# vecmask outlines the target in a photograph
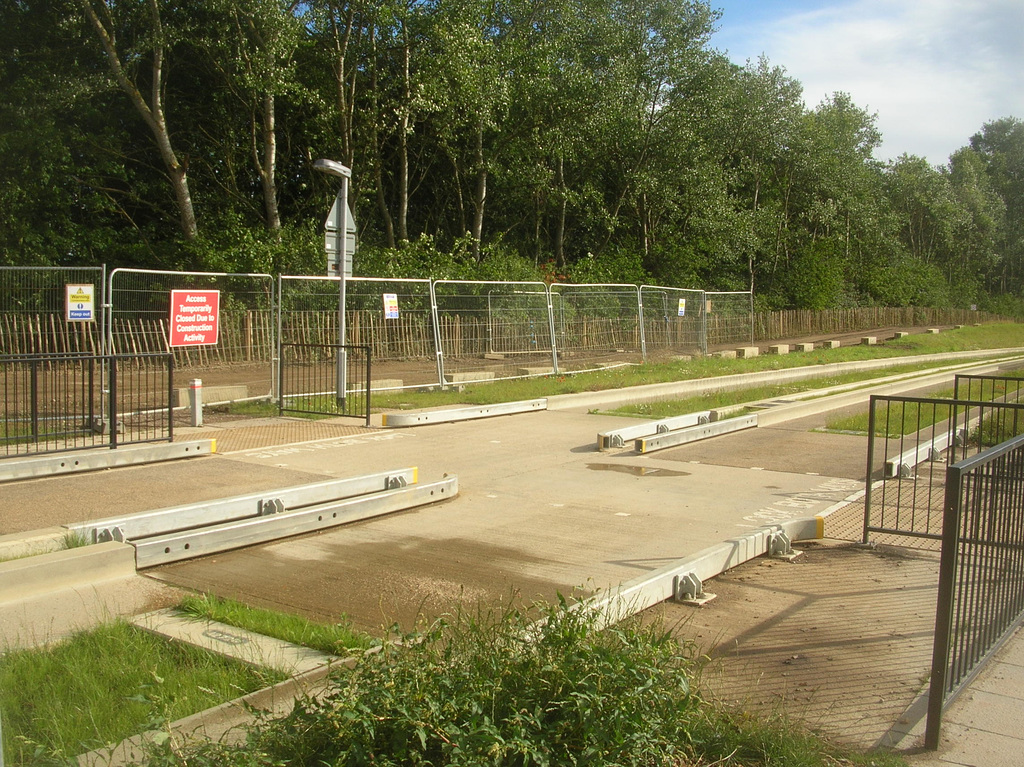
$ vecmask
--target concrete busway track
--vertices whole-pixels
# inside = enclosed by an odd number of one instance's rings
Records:
[[[30,514],[21,529],[33,530],[32,518],[53,525],[228,496],[243,490],[259,490],[379,471],[381,465],[417,464],[426,478],[458,473],[463,496],[443,511],[427,509],[316,536],[270,544],[159,570],[164,582],[213,591],[326,618],[349,613],[361,626],[375,630],[397,616],[408,622],[421,611],[432,614],[456,597],[504,598],[514,589],[528,597],[612,586],[658,564],[720,541],[745,526],[789,518],[776,513],[786,498],[817,493],[822,503],[805,506],[809,513],[854,491],[863,474],[863,440],[849,435],[816,435],[803,429],[775,431],[763,428],[766,415],[778,419],[838,405],[832,400],[785,403],[761,414],[763,426],[742,439],[718,437],[691,449],[702,463],[681,462],[683,447],[650,456],[597,454],[591,435],[638,421],[614,416],[585,415],[568,410],[390,431],[252,450],[160,466],[127,468],[73,477],[16,482],[5,486],[8,522],[14,510]],[[866,401],[873,388],[844,393],[844,402]],[[907,386],[938,378],[920,373]],[[569,408],[573,399],[559,396],[555,406]],[[731,446],[755,445],[753,456]],[[584,408],[593,404],[595,394],[584,394]],[[610,400],[622,399],[624,392],[605,392]],[[51,541],[63,528],[53,527]]]
[[[371,442],[361,438],[244,451],[225,458],[249,465],[315,473],[343,465],[359,474],[385,462],[416,462],[427,477],[449,471],[459,474],[460,497],[446,505],[356,525],[316,536],[285,541],[159,569],[155,577],[188,588],[211,588],[221,594],[328,619],[348,614],[357,625],[375,631],[395,620],[408,627],[418,616],[438,614],[459,599],[490,602],[506,599],[515,591],[526,599],[607,588],[762,524],[813,515],[862,488],[866,440],[858,437],[760,428],[758,438],[727,437],[706,442],[726,450],[734,460],[720,463],[688,458],[684,447],[649,456],[598,454],[592,441],[594,432],[636,422],[632,419],[552,410],[517,416],[428,426],[385,433]],[[901,383],[906,387],[936,385],[952,379],[951,373]],[[868,400],[871,388],[845,394],[840,406]],[[794,406],[792,417],[806,417],[806,411]],[[819,412],[828,406],[811,402]]]
[[[384,465],[418,464],[422,477],[458,472],[462,495],[440,507],[429,507],[306,537],[290,539],[158,568],[152,574],[161,581],[331,620],[347,614],[358,626],[375,631],[396,620],[404,624],[450,609],[456,601],[501,602],[516,592],[526,599],[579,591],[591,592],[643,578],[679,560],[772,523],[815,517],[863,488],[864,440],[855,436],[813,433],[813,416],[801,423],[779,424],[651,455],[597,453],[593,433],[637,422],[633,419],[562,410],[263,448],[162,466],[119,469],[97,474],[13,483],[6,487],[52,524],[90,516],[90,505],[101,495],[103,515],[91,508],[91,517],[109,516],[110,509],[152,508],[154,495],[168,503],[229,495],[228,489],[272,488],[330,477],[372,473]],[[49,594],[42,606],[25,599],[0,605],[0,626],[46,634],[67,597]],[[149,585],[140,600],[115,600],[82,620],[150,609],[177,596],[148,579],[138,579]],[[97,593],[119,580],[92,585]],[[70,600],[86,601],[82,588]],[[861,390],[862,404],[872,391]]]

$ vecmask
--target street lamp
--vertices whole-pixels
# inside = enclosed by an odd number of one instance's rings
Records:
[[[327,159],[318,159],[312,164],[315,170],[342,178],[342,185],[328,219],[328,231],[334,225],[334,250],[337,260],[337,269],[339,278],[338,331],[338,348],[336,386],[336,396],[338,404],[343,408],[346,396],[346,353],[344,348],[346,336],[346,320],[345,316],[346,298],[346,251],[348,223],[347,218],[347,204],[349,180],[351,176],[351,169],[338,162]]]

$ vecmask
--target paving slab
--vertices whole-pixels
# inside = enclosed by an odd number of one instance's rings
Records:
[[[312,649],[208,619],[200,619],[184,615],[176,610],[165,608],[134,616],[130,622],[149,632],[254,665],[271,668],[292,675],[308,673],[331,662],[332,656]]]

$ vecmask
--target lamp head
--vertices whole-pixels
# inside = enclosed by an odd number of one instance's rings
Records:
[[[327,159],[316,159],[313,164],[314,169],[332,175],[344,178],[351,178],[351,169],[335,161]]]

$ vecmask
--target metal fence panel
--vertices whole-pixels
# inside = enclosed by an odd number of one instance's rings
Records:
[[[279,412],[361,417],[369,427],[370,412],[371,351],[369,346],[345,345],[322,343],[281,343],[280,386]],[[344,397],[337,396],[342,384],[338,382],[339,351],[345,360]]]
[[[559,372],[575,372],[599,369],[611,365],[637,363],[643,360],[643,337],[640,319],[640,299],[637,285],[626,284],[565,284],[555,283],[549,287],[552,307]]]
[[[3,419],[0,448],[5,456],[9,457],[172,440],[171,405],[173,378],[173,358],[169,353],[134,355],[65,355],[0,356],[0,380],[3,384],[1,406]]]
[[[986,391],[993,399],[965,400],[961,399],[873,396],[870,401],[867,475],[865,493],[863,540],[867,542],[872,534],[900,536],[909,539],[929,540],[934,543],[916,543],[933,549],[942,536],[942,513],[946,479],[946,463],[965,459],[1024,431],[1024,404],[1000,401],[1005,389],[990,386]]]
[[[550,374],[555,371],[555,363],[549,295],[545,284],[540,282],[438,281],[432,284],[436,324],[441,352],[439,369],[446,383],[457,383]]]
[[[705,334],[705,313],[707,302],[703,291],[659,286],[643,285],[640,289],[646,359],[663,355],[693,354],[705,354],[707,350],[707,340]]]
[[[938,749],[942,713],[1024,618],[1024,436],[1017,436],[948,468],[935,631],[925,743],[928,748]]]
[[[0,267],[0,354],[14,355],[79,353],[95,355],[103,353],[104,319],[102,308],[106,302],[105,266],[95,267]],[[66,285],[92,284],[94,291],[93,321],[67,321],[66,316]]]
[[[737,292],[705,292],[706,341],[707,347],[735,343],[753,343],[754,333],[753,296],[751,291],[741,291]]]
[[[265,398],[272,395],[275,381],[276,331],[274,316],[275,285],[271,275],[165,271],[115,268],[110,274],[108,291],[110,305],[107,327],[111,350],[116,353],[173,353],[176,368],[184,378],[201,378],[209,405],[223,399]],[[219,335],[218,344],[169,347],[171,290],[220,290]]]

